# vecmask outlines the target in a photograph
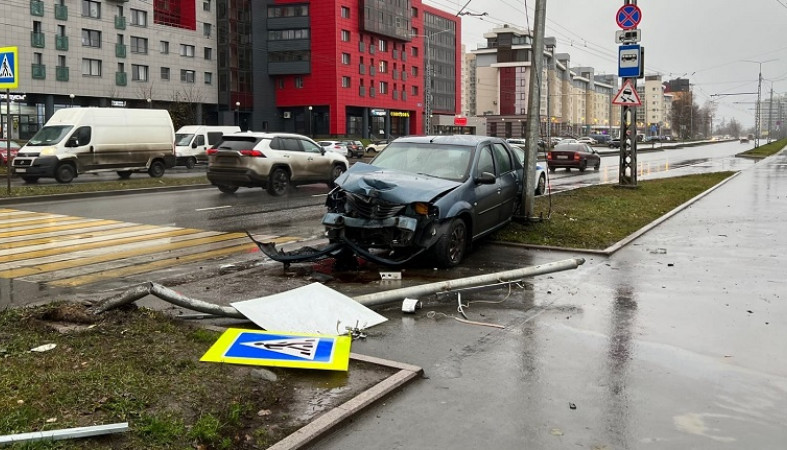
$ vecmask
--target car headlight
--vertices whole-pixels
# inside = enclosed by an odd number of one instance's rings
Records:
[[[414,212],[418,215],[427,216],[435,216],[435,217],[439,215],[439,208],[436,206],[429,203],[423,202],[417,202],[412,204],[412,208]]]
[[[39,153],[39,156],[48,156],[55,155],[56,153],[57,148],[55,147],[43,147]]]

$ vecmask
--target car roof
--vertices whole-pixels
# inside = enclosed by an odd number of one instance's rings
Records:
[[[554,148],[555,150],[566,151],[587,151],[587,144],[575,142],[570,142],[568,143],[558,143]]]
[[[241,132],[229,134],[226,134],[222,137],[226,138],[250,136],[253,137],[266,139],[272,139],[278,137],[288,137],[304,139],[311,140],[311,138],[300,134],[279,132],[262,132],[244,131],[246,132]]]
[[[439,135],[435,136],[415,136],[401,137],[391,142],[424,143],[432,143],[474,146],[480,143],[491,141],[494,142],[505,143],[505,139],[495,137],[480,135]]]

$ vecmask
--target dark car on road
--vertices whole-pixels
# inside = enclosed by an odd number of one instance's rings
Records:
[[[619,138],[616,138],[609,140],[608,145],[611,148],[619,148],[620,146],[620,140]]]
[[[362,141],[344,141],[345,144],[348,150],[348,157],[352,157],[354,156],[357,158],[362,158],[364,154],[364,147]]]
[[[549,170],[553,172],[558,168],[564,168],[569,172],[572,168],[579,169],[582,173],[588,167],[592,167],[598,171],[600,167],[600,157],[597,151],[587,144],[579,143],[560,143],[547,153],[547,163]]]
[[[484,136],[458,135],[453,136],[428,136],[399,138],[392,142],[368,164],[358,162],[335,181],[337,186],[329,195],[326,203],[328,210],[322,221],[330,241],[348,247],[361,258],[383,265],[400,265],[429,250],[438,266],[453,267],[461,262],[472,243],[509,223],[519,204],[523,185],[523,168],[513,149],[502,139]]]

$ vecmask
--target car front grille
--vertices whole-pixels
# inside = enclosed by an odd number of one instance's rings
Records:
[[[396,216],[402,212],[406,207],[406,205],[388,203],[379,199],[355,194],[347,192],[346,197],[347,202],[353,211],[363,218],[375,220],[380,220]]]

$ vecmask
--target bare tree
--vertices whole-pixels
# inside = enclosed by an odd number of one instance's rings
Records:
[[[205,96],[204,92],[195,86],[184,87],[180,90],[171,92],[170,97],[171,102],[168,108],[176,129],[183,125],[190,124],[198,124],[202,122],[201,117],[199,117],[199,110],[198,105],[202,103]]]

